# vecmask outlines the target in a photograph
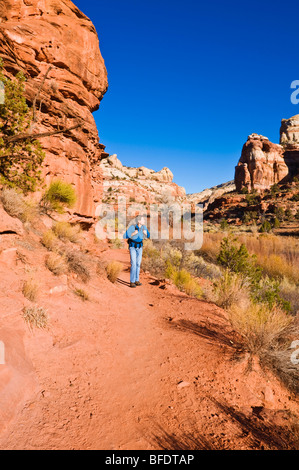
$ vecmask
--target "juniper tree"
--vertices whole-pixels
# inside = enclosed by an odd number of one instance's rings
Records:
[[[5,95],[4,104],[0,104],[0,174],[1,182],[10,186],[20,188],[23,192],[34,191],[41,181],[41,166],[45,155],[39,141],[30,135],[30,128],[33,114],[26,102],[25,93],[25,79],[24,75],[21,71],[12,79],[7,78],[4,74],[2,61],[0,61],[0,82],[4,84]]]

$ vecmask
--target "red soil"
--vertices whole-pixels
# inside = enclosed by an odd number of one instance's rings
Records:
[[[150,275],[143,273],[141,277],[142,286],[135,289],[129,289],[129,258],[127,250],[108,250],[103,255],[107,260],[116,259],[124,263],[125,269],[115,285],[103,277],[94,278],[83,288],[89,292],[90,301],[84,302],[66,284],[65,278],[56,278],[43,267],[46,250],[39,248],[34,253],[34,257],[27,252],[32,271],[44,286],[37,303],[47,308],[51,319],[50,329],[29,331],[20,314],[25,303],[21,290],[22,282],[28,275],[28,267],[21,263],[9,267],[0,261],[0,338],[6,345],[6,365],[0,365],[0,449],[98,449],[113,450],[202,448],[235,449],[285,448],[288,444],[279,434],[279,426],[286,425],[290,410],[298,414],[298,403],[269,372],[263,371],[255,361],[252,370],[248,370],[248,356],[240,351],[236,336],[230,327],[224,312],[214,305],[188,297],[171,286],[156,282]],[[63,291],[49,294],[49,288],[62,285]]]

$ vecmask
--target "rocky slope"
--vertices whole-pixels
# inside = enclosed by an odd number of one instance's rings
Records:
[[[270,188],[273,184],[280,183],[284,183],[290,180],[299,173],[299,115],[291,118],[282,120],[280,132],[280,144],[271,143],[268,138],[257,134],[251,134],[247,140],[243,147],[241,156],[235,171],[235,182],[238,193],[244,188],[250,191],[253,189],[260,191]]]
[[[95,203],[101,199],[102,191],[102,174],[98,164],[104,154],[105,147],[100,143],[97,129],[92,113],[98,109],[101,100],[107,89],[107,74],[104,62],[100,52],[97,33],[91,21],[69,0],[58,1],[50,0],[0,0],[0,55],[4,62],[4,67],[8,76],[12,76],[22,69],[27,79],[26,94],[27,101],[32,104],[37,96],[37,114],[33,132],[50,132],[65,128],[70,128],[80,124],[78,128],[69,132],[41,139],[42,145],[46,152],[46,158],[43,171],[47,183],[55,176],[74,184],[79,197],[75,212],[86,217],[94,217]]]
[[[138,168],[132,168],[123,166],[117,155],[112,155],[101,161],[100,166],[104,179],[104,189],[103,202],[108,203],[116,203],[119,196],[125,196],[128,202],[134,203],[134,202],[143,204],[146,206],[153,203],[166,203],[172,201],[183,201],[185,194],[185,189],[173,183],[173,175],[171,171],[165,167],[161,170],[156,172],[143,166]]]
[[[274,229],[278,233],[288,231],[290,234],[299,235],[299,184],[295,182],[291,182],[283,185],[279,185],[275,191],[265,190],[256,195],[247,194],[239,194],[235,191],[217,198],[207,206],[204,216],[205,220],[218,222],[224,219],[230,223],[239,225],[243,223],[250,225],[257,223],[261,223],[267,219],[272,223],[277,219],[282,227]]]
[[[216,199],[231,191],[235,191],[236,189],[234,181],[229,181],[229,182],[218,185],[208,189],[206,189],[198,193],[188,194],[186,198],[186,202],[193,204],[202,204],[205,211],[209,205]]]

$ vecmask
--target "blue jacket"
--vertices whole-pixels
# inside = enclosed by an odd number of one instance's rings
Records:
[[[144,225],[139,228],[138,225],[131,225],[127,230],[123,236],[124,239],[130,239],[134,241],[135,242],[140,243],[143,241],[144,237],[143,230],[146,230],[148,239],[150,236],[150,234],[146,227]],[[131,236],[132,234],[135,230],[138,230],[138,233],[134,236],[133,237]]]

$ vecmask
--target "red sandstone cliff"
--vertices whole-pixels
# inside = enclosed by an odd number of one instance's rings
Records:
[[[288,169],[283,157],[283,146],[270,142],[266,137],[252,133],[248,138],[242,149],[242,154],[235,172],[235,182],[237,191],[241,191],[245,187],[249,189],[263,190],[282,180],[288,173]]]
[[[108,88],[106,67],[100,52],[98,36],[92,22],[69,0],[0,0],[0,52],[7,75],[11,76],[22,70],[27,78],[26,95],[28,102],[32,103],[50,66],[52,67],[48,74],[36,104],[40,110],[34,132],[50,132],[64,127],[68,128],[73,127],[79,123],[84,123],[81,127],[66,133],[44,138],[40,141],[47,155],[44,164],[44,175],[47,183],[56,176],[75,185],[78,196],[78,200],[75,212],[86,217],[93,217],[96,204],[102,197],[102,176],[99,164],[105,149],[99,142],[98,132],[92,113],[98,109],[100,102]]]
[[[269,189],[273,184],[284,182],[290,180],[299,173],[299,115],[290,118],[282,120],[280,132],[280,144],[275,144],[269,141],[266,137],[255,134],[250,135],[243,147],[241,157],[235,171],[235,182],[237,191],[241,191],[245,187],[250,190],[254,189],[259,190]]]

